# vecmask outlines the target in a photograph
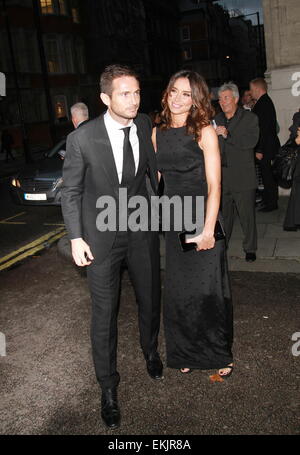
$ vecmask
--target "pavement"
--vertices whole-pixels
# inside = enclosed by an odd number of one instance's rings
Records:
[[[194,443],[189,437],[198,435],[300,435],[300,313],[299,234],[281,231],[287,198],[281,196],[278,211],[266,214],[258,213],[259,248],[257,262],[246,264],[241,245],[241,230],[237,219],[229,249],[230,276],[234,309],[234,342],[233,349],[235,368],[232,376],[222,383],[209,384],[209,375],[215,371],[195,371],[186,377],[173,369],[164,367],[164,381],[153,381],[148,377],[140,347],[135,296],[126,270],[123,274],[119,315],[118,370],[121,376],[119,396],[122,418],[122,426],[113,432],[105,428],[100,417],[100,391],[94,375],[89,333],[91,312],[90,299],[85,276],[68,260],[63,260],[55,245],[14,268],[0,273],[0,377],[1,390],[0,411],[0,435],[106,435],[101,450],[108,451],[108,446],[125,436],[134,442],[141,435],[146,435],[151,439],[184,439]],[[164,365],[166,361],[163,323],[159,338],[159,348]],[[164,280],[164,248],[162,242],[162,287]],[[140,453],[148,452],[145,446]]]
[[[234,342],[233,349],[235,368],[231,377],[222,383],[209,384],[209,376],[215,371],[195,371],[186,377],[176,370],[164,367],[164,381],[154,381],[148,376],[140,347],[135,297],[127,272],[123,274],[119,316],[118,368],[121,378],[118,392],[122,418],[121,427],[113,432],[105,428],[100,418],[100,392],[94,373],[90,342],[90,328],[91,306],[86,280],[71,263],[63,260],[54,246],[39,256],[33,257],[17,267],[0,273],[0,329],[6,340],[6,356],[0,357],[0,435],[105,435],[111,443],[126,436],[135,441],[138,435],[147,435],[151,439],[156,438],[189,439],[189,435],[300,435],[300,404],[299,400],[300,366],[300,275],[290,273],[230,272],[234,309]],[[160,325],[159,348],[164,365],[166,361],[163,324]]]

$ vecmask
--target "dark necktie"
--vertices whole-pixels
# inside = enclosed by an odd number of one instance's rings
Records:
[[[129,139],[130,127],[122,128],[124,132],[123,156],[123,161],[122,180],[121,185],[129,187],[135,176],[135,165],[132,147],[130,142]]]

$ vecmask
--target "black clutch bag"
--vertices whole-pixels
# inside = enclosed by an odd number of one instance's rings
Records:
[[[186,234],[190,234],[191,235],[196,233],[196,229],[192,231],[184,231],[178,234],[180,245],[183,252],[194,250],[196,247],[196,242],[188,243],[185,242],[185,238]],[[225,239],[225,233],[222,225],[220,221],[218,220],[217,219],[215,226],[214,234],[215,240],[216,241]]]

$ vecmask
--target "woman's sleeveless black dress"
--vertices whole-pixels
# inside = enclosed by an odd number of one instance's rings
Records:
[[[166,270],[165,274],[163,314],[167,356],[167,366],[173,368],[183,368],[210,369],[221,368],[232,362],[232,355],[231,351],[233,334],[232,307],[224,239],[217,241],[214,248],[209,250],[182,252],[177,233],[174,229],[165,233],[166,247]],[[163,175],[164,183],[164,194],[169,197],[176,195],[181,197],[188,196],[207,196],[207,188],[203,153],[194,139],[186,133],[186,127],[169,129],[164,131],[157,129],[157,152],[158,168]]]

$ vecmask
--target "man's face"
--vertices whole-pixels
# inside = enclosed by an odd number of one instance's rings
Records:
[[[251,97],[255,100],[257,100],[259,96],[258,97],[258,92],[257,88],[254,84],[250,83],[250,89]]]
[[[252,99],[251,93],[250,90],[246,90],[248,91],[245,91],[243,98],[243,104],[247,104],[251,103]]]
[[[220,93],[219,98],[219,103],[224,113],[230,116],[234,115],[237,109],[238,98],[235,98],[232,91],[231,90],[227,90],[225,91]]]
[[[122,76],[113,80],[111,96],[101,93],[101,99],[108,107],[109,112],[113,119],[122,124],[127,125],[131,119],[136,118],[140,103],[140,88],[139,83],[135,77],[129,76]]]

